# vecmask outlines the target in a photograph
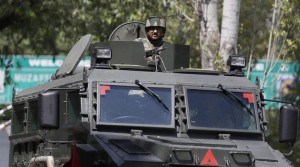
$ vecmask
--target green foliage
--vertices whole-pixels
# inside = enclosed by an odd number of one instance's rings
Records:
[[[251,52],[253,46],[253,56],[257,59],[261,58],[265,56],[267,52],[268,42],[270,23],[272,20],[271,16],[272,16],[271,10],[272,8],[273,0],[254,0],[249,1],[241,0],[240,19],[240,23],[238,41],[238,49],[240,53],[246,55],[244,56],[249,56]]]
[[[299,33],[300,25],[300,2],[297,0],[282,0],[280,5],[282,5],[280,9],[282,13],[278,28],[275,34],[280,39],[285,39],[284,43],[285,47],[283,52],[286,56],[286,59],[290,61],[296,61],[300,62],[300,57],[298,56],[300,49],[300,31]],[[278,121],[279,111],[268,111],[269,120],[270,124],[268,128],[272,130],[272,132],[268,138],[268,142],[274,147],[272,148],[278,149],[283,152],[287,152],[289,151],[288,147],[283,145],[279,145],[277,140],[278,138]],[[300,106],[300,78],[299,80],[300,74],[300,70],[299,70],[296,78],[295,83],[292,88],[292,92],[283,99],[290,101],[295,103],[299,110]],[[295,166],[300,166],[300,141],[295,143],[294,152],[292,156],[287,158],[293,162]],[[298,137],[300,133],[300,125],[298,127]]]
[[[76,3],[76,1],[32,1],[27,0],[23,1],[11,0],[5,0],[0,2],[3,4],[0,7],[0,20],[1,24],[0,28],[1,32],[0,37],[0,46],[1,46],[0,50],[2,54],[21,54],[25,53],[30,54],[52,54],[56,55],[62,50],[60,45],[58,47],[56,42],[61,32],[65,32],[67,29],[67,27],[72,27],[74,26],[72,22],[73,18],[72,15],[72,11],[81,3]]]
[[[300,43],[300,35],[299,31],[300,27],[300,2],[297,0],[282,0],[282,8],[281,6],[282,13],[282,17],[280,22],[281,36],[286,37],[286,52],[289,56],[289,60],[293,61],[297,56],[300,50],[298,47]]]
[[[57,55],[61,54],[66,55],[74,43],[82,36],[86,34],[92,34],[95,41],[103,41],[107,40],[111,32],[119,25],[125,22],[132,21],[144,21],[147,17],[155,15],[165,18],[167,22],[167,32],[164,40],[176,43],[191,45],[191,56],[190,67],[200,67],[199,23],[199,19],[195,12],[191,1],[173,0],[154,1],[136,0],[54,0],[50,1],[34,0],[2,0],[0,7],[0,55],[7,55],[19,54],[24,55],[28,54],[41,55]],[[253,46],[253,56],[257,59],[266,56],[269,36],[272,18],[272,5],[275,0],[255,0],[251,1],[241,0],[239,37],[238,39],[239,47],[239,52],[247,56],[249,55]],[[282,0],[282,17],[279,26],[280,31],[274,34],[286,38],[285,54],[292,60],[300,59],[297,55],[300,50],[300,0]],[[268,140],[274,148],[284,149],[279,147],[275,131],[277,128],[277,113],[269,116],[270,128],[273,132],[268,138]],[[300,86],[297,85],[291,98],[300,105]],[[295,151],[292,159],[296,166],[300,166],[300,151]],[[4,56],[0,58],[0,67],[9,70],[7,63],[7,57]],[[222,13],[222,5],[219,5],[220,9],[218,13]],[[223,59],[218,56],[215,63]],[[296,144],[297,150],[299,150],[299,144]],[[5,79],[8,83],[9,78]]]
[[[21,1],[13,0],[2,0],[0,8],[0,54],[48,54],[53,55],[66,54],[75,42],[82,36],[89,33],[95,36],[95,41],[102,41],[107,40],[112,30],[122,23],[135,20],[143,21],[148,17],[154,15],[164,17],[167,21],[167,33],[165,39],[174,43],[178,43],[191,45],[192,50],[191,67],[199,67],[200,63],[199,26],[199,19],[192,5],[192,1],[169,0],[159,1],[129,0],[102,0],[98,1],[92,0],[67,0],[43,1],[39,0],[35,1],[25,0]],[[249,55],[252,45],[254,52],[254,57],[260,58],[266,55],[267,46],[272,14],[272,8],[273,0],[255,0],[253,1],[241,1],[239,39],[239,49],[242,54]],[[278,35],[287,36],[287,48],[290,49],[289,54],[294,55],[299,50],[297,47],[299,43],[299,32],[294,30],[300,25],[299,8],[299,2],[296,0],[282,0],[284,4],[282,8],[283,14],[281,23],[282,29]],[[219,5],[221,14],[221,10],[222,5]]]
[[[274,0],[256,0],[252,1],[241,1],[240,20],[239,36],[238,40],[240,53],[245,54],[246,56],[250,55],[251,50],[253,46],[253,55],[255,59],[258,59],[266,57],[269,37],[271,29],[272,23],[272,19]],[[277,56],[278,54],[287,55],[286,59],[294,60],[299,50],[300,49],[296,47],[300,45],[299,31],[300,21],[299,0],[278,0],[277,10],[278,10],[275,21],[274,38],[278,39],[274,42],[277,46],[277,50],[274,51]],[[283,45],[283,51],[282,48],[282,43]]]
[[[217,54],[216,58],[214,64],[215,62],[217,69],[216,67],[217,71],[224,72],[224,65],[222,56],[219,54]]]
[[[143,22],[147,17],[155,15],[165,18],[167,22],[167,32],[165,40],[175,43],[188,44],[192,45],[192,53],[199,55],[199,38],[197,34],[198,25],[197,22],[189,22],[180,12],[185,12],[191,17],[195,17],[190,2],[174,1],[170,0],[160,1],[126,0],[102,0],[98,1],[90,0],[72,0],[38,1],[25,0],[21,1],[13,0],[4,0],[0,8],[0,54],[15,54],[42,54],[51,55],[66,54],[75,42],[82,36],[86,34],[93,34],[95,41],[103,41],[107,40],[112,31],[119,25],[125,22],[137,20]],[[5,21],[7,19],[15,21]]]

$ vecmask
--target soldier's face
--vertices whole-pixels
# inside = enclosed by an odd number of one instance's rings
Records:
[[[152,26],[154,27],[150,27],[146,30],[148,30],[147,33],[148,38],[150,38],[152,40],[157,40],[161,39],[164,35],[164,29],[162,27],[158,27]]]

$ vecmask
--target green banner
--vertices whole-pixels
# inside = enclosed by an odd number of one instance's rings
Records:
[[[281,99],[283,98],[290,93],[292,85],[296,82],[296,77],[299,70],[300,64],[298,63],[288,63],[283,61],[279,61],[275,63],[271,64],[267,64],[268,62],[264,60],[259,60],[255,65],[250,74],[250,79],[254,84],[256,80],[256,78],[259,78],[262,90],[265,98],[268,99]],[[278,107],[283,104],[267,102],[266,108],[280,108]]]
[[[12,98],[13,86],[17,94],[24,89],[38,85],[49,81],[51,77],[62,64],[63,64],[65,56],[55,56],[57,57],[49,56],[13,56],[7,58],[6,64],[11,64],[9,71],[9,75],[11,79],[12,83],[9,85],[4,85],[5,73],[4,68],[0,68],[0,104],[9,104],[12,102]],[[79,66],[89,66],[90,62],[89,56],[79,63]]]

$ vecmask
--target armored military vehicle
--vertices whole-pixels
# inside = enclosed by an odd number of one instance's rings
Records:
[[[144,25],[139,22],[132,22],[123,24],[114,31],[107,42],[92,43],[92,35],[85,35],[76,43],[67,56],[63,64],[53,76],[49,82],[22,91],[14,96],[12,114],[12,129],[10,139],[10,153],[9,167],[33,166],[44,166],[51,167],[55,166],[132,167],[154,167],[213,166],[274,167],[293,166],[282,153],[271,148],[265,140],[267,123],[264,112],[264,101],[260,88],[241,75],[241,70],[245,65],[245,58],[238,56],[229,56],[230,73],[225,73],[189,68],[189,46],[173,44],[165,42],[164,49],[160,55],[154,54],[160,61],[153,67],[146,64],[143,44],[132,39],[145,36],[143,29]],[[296,141],[298,110],[292,105],[282,105],[280,115],[280,137],[278,141],[292,145]],[[91,67],[77,68],[78,63],[84,55],[91,55]]]

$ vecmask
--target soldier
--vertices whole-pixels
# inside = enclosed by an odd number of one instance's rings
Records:
[[[159,55],[161,51],[163,43],[163,38],[165,34],[166,30],[166,24],[165,20],[161,18],[156,16],[152,16],[147,19],[145,24],[145,28],[147,36],[147,38],[139,38],[134,40],[136,41],[143,42],[146,54],[146,58],[148,65],[151,65],[159,63],[157,62],[159,61],[155,61],[155,57],[157,54]]]

